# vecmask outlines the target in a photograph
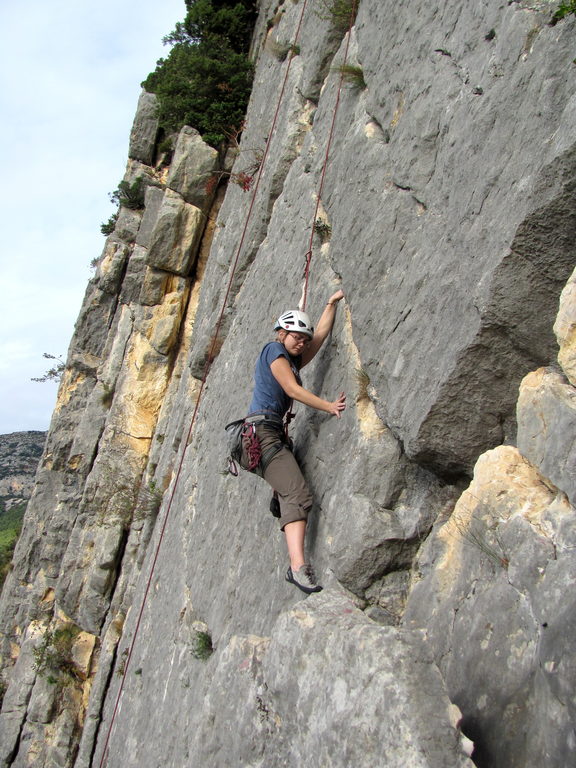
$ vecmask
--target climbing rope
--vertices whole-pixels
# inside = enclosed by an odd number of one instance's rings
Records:
[[[289,58],[277,104],[252,193],[250,203],[239,243],[233,262],[229,280],[205,365],[191,421],[177,467],[159,536],[132,638],[126,658],[122,676],[106,736],[99,765],[102,768],[106,760],[112,731],[117,715],[120,702],[142,620],[170,514],[174,497],[182,471],[186,450],[191,438],[209,371],[214,358],[217,343],[233,282],[251,218],[260,183],[285,92],[296,45],[299,37],[308,0],[304,0],[299,19],[291,53]]]
[[[318,189],[316,195],[316,202],[312,222],[308,250],[305,255],[304,282],[301,301],[299,307],[300,311],[305,311],[306,309],[312,252],[314,233],[322,195],[330,151],[335,130],[336,120],[339,108],[342,88],[344,80],[344,73],[348,58],[351,33],[351,29],[355,19],[358,0],[353,0],[351,8],[345,47],[343,63],[340,69],[340,76],[332,119]]]
[[[102,751],[99,767],[102,768],[107,758],[111,734],[118,712],[120,702],[142,620],[170,514],[174,497],[182,472],[186,449],[190,442],[207,379],[215,354],[217,344],[233,282],[253,211],[263,172],[278,119],[287,84],[296,45],[299,38],[308,0],[304,0],[281,89],[253,190],[242,232],[232,265],[229,279],[216,326],[206,361],[190,424],[174,477],[172,487],[151,565],[149,574],[125,662],[122,676]],[[302,311],[306,308],[314,232],[323,190],[329,156],[333,138],[344,77],[343,68],[347,62],[350,39],[350,32],[356,12],[357,0],[353,0],[345,49],[344,62],[341,71],[336,100],[317,193],[308,251],[305,257],[304,284],[301,306]]]

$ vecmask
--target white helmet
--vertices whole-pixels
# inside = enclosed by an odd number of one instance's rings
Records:
[[[278,330],[283,329],[287,331],[302,333],[312,338],[314,334],[314,329],[310,322],[309,316],[304,312],[297,310],[290,310],[285,312],[279,317],[273,330]]]

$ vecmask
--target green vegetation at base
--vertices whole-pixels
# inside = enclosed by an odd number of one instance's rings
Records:
[[[248,57],[250,40],[256,15],[255,3],[251,0],[186,0],[187,14],[184,22],[178,23],[175,30],[163,40],[173,46],[168,56],[158,61],[156,69],[142,84],[146,91],[156,94],[159,103],[158,114],[161,126],[166,133],[179,130],[183,125],[190,125],[200,132],[206,142],[216,147],[226,138],[226,133],[242,124],[252,86],[253,66]]]
[[[4,505],[4,501],[0,499],[0,588],[1,588],[10,569],[14,549],[22,527],[22,521],[26,507],[25,503],[17,505],[6,511]]]

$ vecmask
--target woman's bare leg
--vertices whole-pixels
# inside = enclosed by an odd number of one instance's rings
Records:
[[[304,544],[306,528],[306,520],[298,520],[285,525],[284,530],[292,571],[296,571],[305,563],[304,552]]]

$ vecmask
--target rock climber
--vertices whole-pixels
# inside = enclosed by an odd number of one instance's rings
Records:
[[[244,421],[248,428],[244,433],[242,449],[242,465],[247,468],[255,450],[261,476],[271,485],[279,502],[279,524],[285,535],[290,563],[285,579],[308,594],[323,589],[318,583],[312,566],[305,558],[305,537],[308,514],[312,506],[313,499],[286,437],[283,420],[294,400],[339,418],[346,405],[346,398],[343,391],[334,402],[323,399],[306,390],[301,383],[299,371],[314,358],[332,329],[338,302],[345,297],[340,289],[330,297],[314,331],[307,313],[297,310],[286,311],[279,317],[274,329],[277,333],[276,340],[265,345],[256,362],[253,393],[248,415]]]

